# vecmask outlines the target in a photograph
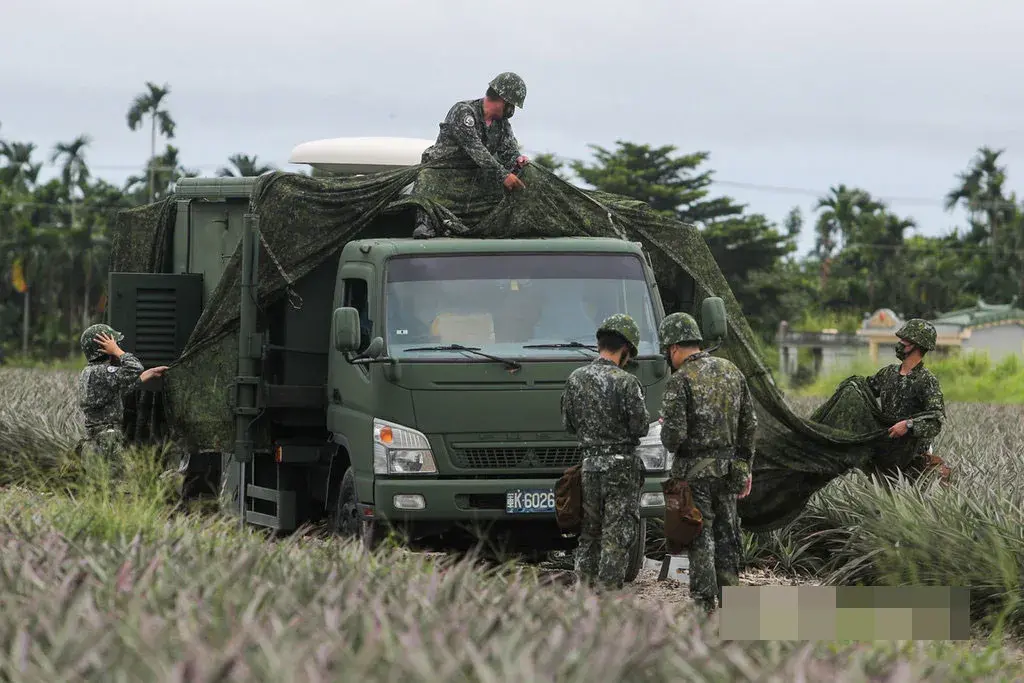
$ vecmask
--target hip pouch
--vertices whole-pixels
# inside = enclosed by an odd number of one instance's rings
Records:
[[[580,464],[567,468],[557,482],[555,488],[555,510],[557,524],[562,531],[568,533],[578,533],[582,525],[582,491],[581,484],[582,472]]]
[[[686,481],[672,478],[662,483],[666,509],[665,515],[664,528],[667,550],[668,554],[676,554],[690,547],[695,539],[700,535],[703,527],[703,518],[701,512],[695,505],[691,489]]]

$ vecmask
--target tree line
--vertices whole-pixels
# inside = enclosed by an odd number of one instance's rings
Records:
[[[613,149],[592,145],[592,160],[564,160],[547,153],[533,160],[565,176],[570,172],[589,187],[646,201],[654,210],[698,226],[755,329],[769,344],[781,319],[797,327],[827,324],[852,331],[865,313],[885,305],[906,316],[929,317],[982,300],[1005,303],[1024,294],[1024,204],[1009,190],[1000,150],[983,147],[954,180],[944,200],[947,211],[961,205],[968,211],[968,224],[937,238],[909,234],[917,225],[912,218],[899,215],[864,189],[837,184],[818,200],[807,227],[815,233],[815,250],[804,258],[797,258],[797,238],[805,228],[805,216],[795,206],[780,226],[725,195],[714,194],[709,152],[680,153],[671,145],[656,146],[618,141]],[[0,123],[0,272],[5,274],[0,283],[0,345],[10,353],[20,349],[24,337],[32,356],[50,357],[73,353],[82,327],[103,317],[111,231],[116,211],[165,198],[179,178],[199,175],[182,164],[179,149],[172,144],[177,126],[168,106],[170,86],[150,83],[127,106],[125,122],[129,130],[150,133],[150,158],[121,187],[93,175],[88,164],[92,139],[85,133],[45,151],[30,142],[5,139]],[[254,176],[274,169],[252,156],[236,153],[216,173],[220,176]],[[46,183],[38,180],[45,162],[54,165],[57,175]]]
[[[947,212],[961,205],[968,211],[968,224],[941,236],[931,237],[910,234],[918,225],[914,219],[899,215],[865,189],[838,184],[817,200],[809,227],[815,234],[815,249],[804,258],[796,258],[797,239],[806,226],[800,207],[794,207],[780,226],[724,195],[712,195],[713,171],[707,168],[709,152],[677,154],[675,146],[654,146],[618,141],[612,150],[592,144],[592,161],[562,160],[549,153],[536,160],[566,177],[568,171],[597,190],[622,194],[645,201],[658,211],[698,226],[754,329],[770,344],[780,321],[787,320],[795,327],[818,331],[827,325],[853,332],[866,314],[885,306],[906,317],[934,317],[943,312],[975,305],[979,299],[995,304],[1024,299],[1024,204],[1007,187],[1006,169],[999,161],[1004,151],[982,146],[963,172],[957,174],[943,201]]]
[[[54,145],[47,158],[35,143],[5,139],[0,121],[0,273],[5,274],[0,284],[0,348],[10,353],[21,350],[24,343],[33,357],[48,358],[74,352],[82,327],[102,319],[110,251],[110,236],[117,211],[164,199],[178,179],[200,175],[182,164],[179,148],[172,144],[177,126],[167,106],[170,87],[147,82],[144,90],[131,101],[126,112],[126,124],[130,131],[149,131],[152,151],[146,163],[120,187],[92,174],[87,158],[93,142],[87,133]],[[252,176],[273,170],[273,166],[260,163],[257,157],[236,153],[216,173],[220,176]],[[39,177],[46,161],[59,171],[50,181],[41,182]],[[158,137],[164,146],[158,150]]]

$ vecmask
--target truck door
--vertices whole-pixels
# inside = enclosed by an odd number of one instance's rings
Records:
[[[374,403],[371,376],[376,367],[372,364],[354,364],[343,354],[335,350],[332,338],[328,344],[329,360],[327,425],[338,445],[347,451],[357,473],[357,491],[361,500],[372,500],[372,427]],[[342,263],[339,268],[334,307],[352,307],[358,311],[362,329],[360,351],[364,350],[371,339],[382,334],[382,324],[375,319],[375,312],[379,310],[376,273],[373,265],[365,263]],[[365,462],[356,464],[364,458]]]

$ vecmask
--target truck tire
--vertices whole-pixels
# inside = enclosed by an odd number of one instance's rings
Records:
[[[353,470],[349,466],[343,476],[332,517],[332,527],[337,534],[345,538],[356,538],[360,536],[361,529],[354,480]]]
[[[364,548],[371,551],[378,547],[385,538],[385,534],[381,532],[379,524],[374,520],[360,518],[353,469],[349,467],[343,476],[332,519],[332,527],[336,533],[346,539],[359,539]]]
[[[641,517],[637,542],[632,549],[630,554],[625,577],[625,582],[634,582],[643,566],[645,560],[647,520]]]

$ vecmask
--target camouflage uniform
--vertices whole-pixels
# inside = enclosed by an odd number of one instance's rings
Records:
[[[561,401],[562,423],[567,432],[577,436],[582,452],[582,497],[583,517],[576,557],[576,571],[581,581],[598,584],[600,588],[619,589],[624,583],[630,552],[637,542],[640,522],[639,500],[645,469],[635,449],[649,428],[649,417],[641,384],[637,378],[605,358],[597,358],[588,365],[574,370],[569,377]],[[619,332],[636,350],[639,341],[639,330],[631,317],[623,315],[615,315],[608,318],[598,330]]]
[[[732,362],[703,351],[687,357],[668,380],[663,397],[661,441],[674,456],[670,477],[688,482],[697,508],[703,516],[704,527],[689,550],[690,592],[695,601],[706,610],[714,610],[716,601],[721,604],[722,587],[738,584],[742,548],[736,496],[742,491],[750,474],[753,461],[757,422],[749,389],[744,376]],[[674,344],[697,343],[703,340],[699,328],[691,316],[677,312],[665,318],[658,332],[663,350]]]
[[[124,339],[122,334],[105,325],[93,325],[84,331],[79,342],[89,362],[79,376],[79,405],[85,417],[86,438],[81,443],[82,450],[103,455],[113,463],[125,444],[121,426],[123,411],[123,395],[139,386],[144,367],[137,357],[125,351],[117,364],[100,348],[95,339],[97,335],[107,333],[119,342]]]
[[[868,379],[868,385],[873,394],[879,399],[882,412],[888,417],[898,420],[909,419],[907,436],[917,438],[915,462],[911,463],[913,469],[925,469],[932,465],[929,458],[933,440],[941,431],[945,418],[943,394],[938,379],[924,365],[922,360],[906,376],[900,373],[901,364],[891,364],[881,369],[873,376]],[[895,335],[900,339],[906,339],[925,352],[935,349],[936,329],[924,320],[915,319],[907,322]],[[904,354],[903,344],[896,343],[896,354],[902,361]],[[884,470],[889,473],[891,469]]]
[[[484,116],[483,98],[458,102],[452,106],[440,128],[435,144],[423,151],[421,162],[432,166],[421,171],[411,194],[426,196],[445,204],[457,213],[461,213],[465,203],[479,199],[481,186],[493,185],[495,194],[503,189],[501,184],[514,169],[521,150],[509,121],[509,114],[487,125]],[[495,77],[489,85],[514,109],[523,106],[527,90],[521,78],[514,73],[506,72]],[[425,211],[418,209],[416,237],[432,237],[435,232]],[[470,170],[469,174],[453,173],[452,170]]]

